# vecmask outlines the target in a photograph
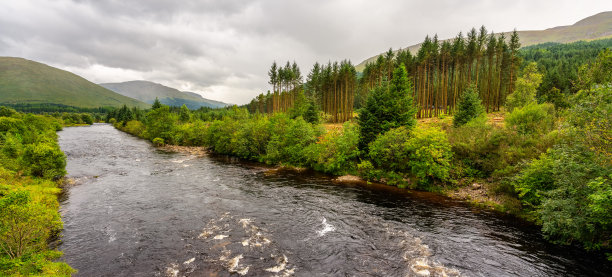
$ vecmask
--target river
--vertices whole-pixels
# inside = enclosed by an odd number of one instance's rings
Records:
[[[160,151],[147,142],[116,130],[111,125],[95,124],[93,126],[66,128],[59,133],[60,146],[67,156],[67,175],[76,182],[66,189],[60,200],[64,229],[60,250],[64,252],[63,259],[79,271],[79,276],[421,276],[609,276],[612,266],[603,257],[585,252],[579,248],[553,245],[543,240],[537,228],[513,217],[474,208],[464,203],[429,193],[413,192],[380,185],[350,185],[333,183],[329,176],[311,172],[271,171],[264,166],[216,156],[197,157],[193,155]]]

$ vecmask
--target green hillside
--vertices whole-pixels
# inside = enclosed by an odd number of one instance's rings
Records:
[[[138,80],[119,83],[104,83],[99,85],[120,94],[126,96],[148,103],[153,103],[156,98],[163,104],[171,106],[179,106],[186,105],[188,108],[193,110],[202,107],[216,108],[228,106],[228,104],[222,102],[211,100],[204,98],[198,94],[191,92],[185,92],[153,82]]]
[[[86,108],[103,107],[107,106],[118,107],[123,105],[145,107],[150,106],[140,101],[118,94],[93,83],[75,74],[40,63],[21,58],[9,57],[0,57],[0,103],[13,104],[38,104],[43,103],[58,104]]]
[[[612,11],[607,11],[591,16],[579,21],[572,25],[555,27],[544,30],[536,30],[518,31],[522,47],[549,42],[566,43],[584,40],[588,41],[612,37]],[[365,67],[366,63],[375,61],[380,54],[369,58],[359,64],[355,67],[357,71],[361,72]],[[407,47],[414,55],[422,45],[420,44],[412,45]],[[511,32],[505,32],[507,39]]]

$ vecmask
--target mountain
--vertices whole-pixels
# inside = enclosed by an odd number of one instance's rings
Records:
[[[122,95],[137,99],[147,103],[153,103],[157,97],[162,104],[173,106],[181,106],[184,104],[190,109],[197,109],[201,107],[218,108],[228,106],[228,104],[221,102],[207,99],[196,93],[190,92],[185,92],[156,83],[148,81],[126,81],[128,82],[116,83],[104,83],[99,85]]]
[[[13,104],[58,104],[84,108],[108,107],[106,106],[118,107],[123,105],[143,107],[149,107],[150,105],[116,93],[93,83],[75,74],[37,62],[21,58],[11,57],[0,57],[0,103]]]
[[[612,11],[607,11],[586,18],[579,21],[572,25],[555,27],[544,30],[536,30],[518,31],[519,38],[522,46],[528,46],[548,42],[566,43],[584,40],[594,40],[612,37]],[[356,70],[360,72],[365,68],[366,63],[375,61],[380,54],[367,59],[356,66]],[[414,55],[417,52],[421,44],[418,44],[407,47]],[[507,38],[511,32],[505,32]]]

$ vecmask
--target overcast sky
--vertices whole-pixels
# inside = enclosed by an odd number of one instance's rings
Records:
[[[95,83],[137,80],[148,80],[182,90],[197,92],[208,98],[238,104],[248,103],[256,94],[269,90],[267,71],[274,60],[281,62],[296,60],[305,75],[315,61],[350,59],[354,64],[390,48],[406,47],[422,41],[426,35],[438,34],[441,39],[453,37],[459,32],[483,25],[496,32],[518,30],[537,30],[563,25],[570,25],[581,19],[600,12],[612,10],[612,1],[565,0],[547,1],[525,0],[504,1],[484,0],[373,1],[369,0],[306,1],[272,0],[241,1],[235,0],[188,0],[174,1],[152,0],[131,1],[115,0],[38,0],[3,0],[0,4],[0,56],[15,56],[42,62],[77,74]]]

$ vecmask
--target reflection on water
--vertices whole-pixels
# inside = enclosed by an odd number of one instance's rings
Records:
[[[459,202],[429,193],[413,192],[377,185],[340,185],[332,183],[329,177],[314,173],[279,172],[270,174],[260,165],[241,162],[225,157],[200,157],[158,151],[146,142],[115,130],[110,125],[95,125],[90,127],[67,128],[60,133],[60,144],[68,158],[67,171],[76,183],[66,191],[61,210],[65,225],[61,247],[66,261],[79,270],[79,276],[402,276],[564,276],[568,275],[607,276],[611,271],[610,264],[601,257],[586,253],[577,248],[554,246],[542,240],[536,228],[510,217],[491,212],[476,210]]]

